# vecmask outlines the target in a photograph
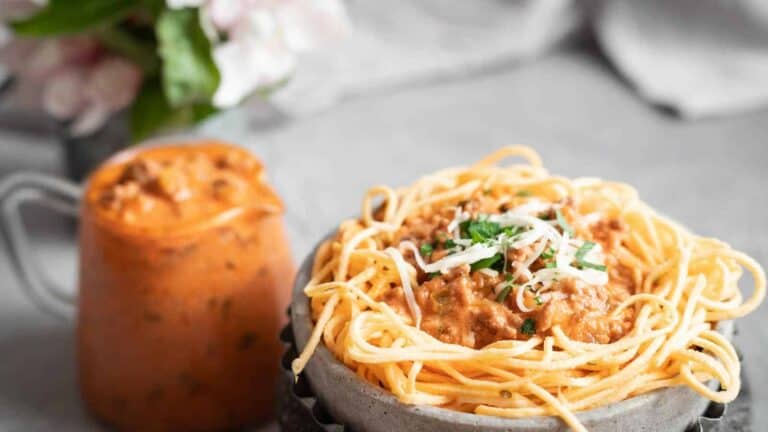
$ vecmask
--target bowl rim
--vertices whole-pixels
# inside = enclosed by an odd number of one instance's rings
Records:
[[[359,382],[361,391],[390,407],[438,420],[448,420],[452,423],[462,425],[504,427],[512,429],[539,428],[543,430],[562,425],[562,420],[557,416],[538,416],[515,418],[510,418],[463,412],[431,405],[411,405],[403,403],[392,393],[361,378],[329,351],[321,341],[303,372],[307,374],[309,383],[313,386],[312,371],[314,367],[324,364],[331,372],[340,374],[345,379]],[[335,228],[318,242],[313,247],[297,271],[292,292],[290,314],[292,329],[297,350],[300,354],[306,345],[314,327],[309,308],[309,300],[303,291],[310,278],[315,255],[320,245],[337,233]],[[583,423],[599,422],[621,413],[641,409],[645,406],[650,406],[664,399],[673,397],[680,391],[693,391],[682,384],[659,389],[606,405],[573,413]],[[733,321],[720,321],[717,328],[728,340],[732,339],[734,328]],[[717,381],[708,382],[708,387],[715,389]],[[314,393],[320,397],[320,393],[313,387]],[[704,396],[696,395],[704,401]]]

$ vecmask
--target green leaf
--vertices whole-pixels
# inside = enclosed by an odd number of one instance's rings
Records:
[[[10,25],[17,35],[41,37],[61,35],[82,32],[100,26],[106,26],[122,18],[140,4],[137,0],[49,0],[47,6],[31,16],[14,22]]]
[[[506,299],[510,293],[513,287],[514,286],[510,283],[505,286],[499,293],[496,298],[497,303],[503,303]]]
[[[578,249],[575,254],[575,257],[577,261],[582,261],[588,252],[593,249],[596,245],[597,244],[591,241],[585,241]]]
[[[554,257],[556,253],[556,251],[551,247],[549,247],[541,254],[541,258],[547,260],[545,259],[550,259]]]
[[[159,53],[163,61],[162,76],[163,88],[169,104],[174,107],[178,107],[198,103],[206,103],[210,102],[220,82],[220,74],[213,60],[210,42],[201,27],[197,9],[182,9],[180,10],[165,10],[159,17],[156,28],[159,45]]]
[[[605,265],[592,263],[590,262],[583,261],[579,264],[584,268],[590,268],[599,271],[607,271],[607,267]]]
[[[503,231],[506,236],[511,239],[521,233],[525,230],[525,227],[517,225],[512,225],[504,228]]]
[[[497,223],[482,219],[470,220],[460,223],[460,232],[462,233],[462,237],[466,237],[471,238],[473,243],[480,243],[495,238],[501,231],[501,226]]]
[[[174,123],[174,118],[176,114],[172,108],[168,105],[158,80],[152,80],[144,83],[131,109],[131,130],[134,141],[138,141],[148,137],[161,128],[166,127]]]
[[[158,79],[152,79],[145,82],[134,103],[131,110],[131,131],[134,142],[142,140],[151,136],[156,132],[201,121],[217,111],[209,104],[196,104],[181,108],[173,108],[168,102]]]
[[[471,271],[474,271],[485,268],[489,268],[493,266],[498,263],[503,264],[502,258],[504,257],[499,253],[488,258],[482,259],[471,264]]]
[[[166,7],[165,0],[140,0],[140,1],[144,8],[147,13],[152,17],[158,17]]]
[[[150,76],[156,73],[160,62],[153,42],[142,40],[134,35],[129,31],[118,26],[111,26],[96,33],[101,43],[111,51],[128,59],[142,69],[145,76]]]
[[[530,318],[526,318],[522,325],[520,329],[523,334],[528,335],[530,336],[535,334],[536,330],[536,322],[534,319]]]
[[[597,245],[593,242],[589,241],[585,241],[578,249],[575,254],[576,261],[579,267],[584,268],[589,268],[594,269],[600,271],[606,271],[607,267],[601,264],[597,264],[585,261],[584,258],[588,252]]]
[[[429,257],[432,254],[433,250],[433,246],[429,243],[423,243],[420,247],[420,254],[425,257]]]

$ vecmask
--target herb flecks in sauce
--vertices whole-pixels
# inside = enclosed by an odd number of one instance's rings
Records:
[[[631,274],[605,252],[615,241],[606,242],[602,239],[620,239],[625,233],[620,225],[609,221],[585,225],[569,200],[549,204],[532,197],[515,206],[498,194],[487,195],[479,193],[460,206],[447,206],[429,219],[408,219],[394,238],[393,246],[399,248],[407,262],[417,270],[419,284],[412,287],[422,317],[421,328],[442,341],[478,348],[499,340],[525,339],[534,334],[549,335],[553,326],[560,326],[568,336],[580,341],[606,343],[617,340],[631,328],[633,312],[630,308],[613,317],[609,312],[635,290]],[[381,298],[405,315],[410,313],[398,285]],[[495,199],[503,200],[495,208],[485,203]],[[432,245],[430,255],[418,245]],[[528,318],[534,323],[523,326]]]
[[[534,319],[530,318],[526,318],[521,327],[521,332],[526,335],[530,336],[535,334],[536,332],[536,322]]]

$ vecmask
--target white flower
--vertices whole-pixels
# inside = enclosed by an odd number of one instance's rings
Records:
[[[216,0],[210,2],[206,7],[205,12],[214,26],[220,30],[226,30],[235,26],[240,18],[245,14],[249,7],[246,1],[242,0]]]
[[[287,76],[293,70],[296,61],[294,53],[286,45],[281,37],[274,17],[270,12],[254,11],[247,14],[247,18],[240,21],[238,27],[233,32],[233,38],[215,47],[213,55],[221,76],[221,82],[212,100],[216,107],[230,107],[235,105],[258,88],[275,83]]]
[[[298,53],[313,49],[345,34],[349,29],[349,21],[342,2],[338,0],[209,0],[204,8],[204,19],[209,21],[214,28],[226,35],[225,41],[217,44],[213,50],[213,57],[221,76],[221,81],[213,99],[214,106],[222,108],[233,107],[257,89],[276,84],[290,75],[296,66]]]
[[[275,15],[287,44],[292,49],[299,52],[307,51],[315,49],[322,45],[341,37],[349,31],[349,21],[342,3],[336,0],[300,0],[287,2],[281,7],[275,9]]]

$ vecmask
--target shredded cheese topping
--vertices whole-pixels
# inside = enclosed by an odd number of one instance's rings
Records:
[[[559,279],[574,278],[594,287],[608,284],[608,274],[603,270],[575,266],[580,249],[585,247],[585,240],[572,238],[564,228],[562,233],[554,226],[559,222],[543,220],[534,215],[558,208],[556,204],[549,204],[533,198],[526,203],[500,214],[480,215],[480,219],[497,224],[502,228],[513,227],[522,228],[518,234],[510,235],[503,231],[494,238],[473,245],[473,240],[461,237],[460,228],[461,224],[472,219],[471,214],[456,207],[454,219],[446,226],[456,246],[448,256],[428,264],[420,253],[416,244],[409,240],[402,241],[399,245],[400,250],[411,251],[419,268],[425,272],[446,274],[452,269],[501,254],[506,258],[509,249],[520,249],[532,246],[532,254],[516,266],[510,281],[498,284],[495,288],[495,294],[499,293],[522,276],[526,282],[515,285],[515,304],[524,313],[532,310],[524,304],[524,291],[529,290],[538,294],[550,290]],[[393,258],[398,269],[409,308],[416,321],[420,322],[421,312],[415,300],[408,273],[408,265],[399,249],[389,248],[385,251]],[[600,245],[592,242],[580,258],[598,266],[602,265],[604,259]],[[530,267],[549,248],[555,251],[553,267],[531,271]],[[492,269],[479,269],[487,275],[496,276],[498,272]]]

